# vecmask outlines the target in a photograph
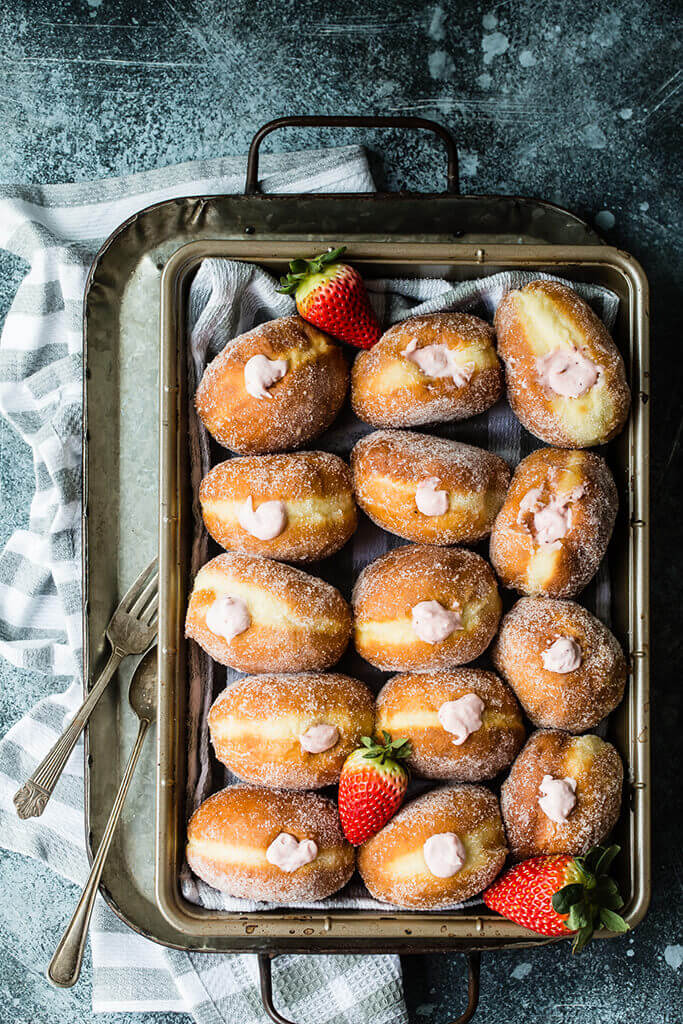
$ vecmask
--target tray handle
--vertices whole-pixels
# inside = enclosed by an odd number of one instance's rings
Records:
[[[271,964],[274,955],[260,953],[258,957],[260,990],[262,1000],[266,1013],[275,1024],[293,1024],[295,1023],[282,1016],[274,1006],[273,999]],[[473,1017],[478,1005],[479,995],[480,965],[480,952],[467,952],[466,956],[468,971],[468,999],[466,1008],[460,1016],[453,1020],[450,1024],[467,1024]]]
[[[255,133],[250,146],[248,156],[245,195],[259,194],[258,166],[260,145],[264,138],[275,130],[290,127],[326,127],[397,128],[407,130],[427,130],[437,135],[445,144],[448,158],[447,175],[447,193],[460,194],[457,149],[454,138],[444,126],[432,120],[417,117],[401,116],[336,116],[309,115],[301,116],[280,117],[265,124]]]

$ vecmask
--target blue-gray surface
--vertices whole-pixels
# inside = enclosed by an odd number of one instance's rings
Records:
[[[623,0],[605,5],[592,0],[492,0],[485,4],[454,0],[428,5],[391,0],[329,3],[232,0],[5,0],[0,11],[0,181],[64,181],[144,170],[161,164],[244,151],[260,123],[284,113],[413,113],[435,117],[451,127],[460,140],[464,190],[539,195],[577,211],[645,264],[653,295],[653,682],[655,798],[654,895],[649,916],[631,937],[596,945],[575,961],[563,947],[485,957],[478,1019],[489,1024],[593,1024],[660,1024],[682,1020],[683,941],[680,922],[681,808],[675,752],[680,751],[680,575],[681,517],[679,309],[674,285],[680,268],[680,211],[676,200],[677,152],[682,74],[677,64],[677,0]],[[87,966],[81,986],[70,992],[55,992],[41,974],[73,904],[75,892],[32,863],[4,854],[1,865],[0,932],[11,940],[0,960],[0,1022],[74,1024],[92,1019]],[[429,1024],[451,1019],[462,1000],[462,966],[457,958],[433,957],[405,961],[411,1018]],[[0,543],[28,516],[31,473],[30,453],[0,421]],[[443,173],[440,152],[423,138],[381,138],[387,182],[417,188],[440,188]],[[0,728],[7,728],[45,689],[46,681],[1,663]],[[5,311],[24,267],[0,254],[0,316]],[[102,1024],[183,1021],[180,1016],[101,1015]],[[37,902],[43,909],[41,930],[25,930],[22,907]],[[280,147],[320,143],[321,137],[303,131],[278,140]]]

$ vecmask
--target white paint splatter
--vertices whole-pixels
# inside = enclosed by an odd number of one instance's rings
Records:
[[[386,80],[378,85],[375,90],[376,96],[382,98],[388,97],[394,93],[396,89],[396,82],[392,80]]]
[[[683,963],[683,945],[667,945],[664,951],[664,959],[668,966],[677,971]]]
[[[598,228],[602,230],[609,230],[615,226],[615,218],[612,212],[608,210],[602,210],[595,216],[595,223]]]
[[[529,975],[532,970],[532,964],[528,962],[523,962],[515,967],[511,973],[511,976],[517,980],[522,980]]]
[[[484,64],[490,64],[494,58],[503,54],[508,50],[509,46],[508,38],[503,34],[499,32],[495,32],[483,36],[482,41],[482,48],[484,51]]]
[[[454,70],[454,62],[450,55],[444,50],[437,50],[429,54],[428,63],[429,71],[432,78],[439,81],[444,81],[452,77]]]
[[[604,149],[607,143],[607,139],[605,133],[597,124],[593,123],[585,126],[580,133],[581,140],[591,149]]]
[[[534,66],[538,62],[531,50],[525,49],[519,54],[519,62],[522,67],[527,68]]]
[[[444,10],[441,6],[435,6],[432,15],[428,31],[430,38],[435,41],[442,41],[445,37],[446,33],[445,29],[446,17]]]
[[[627,957],[632,957],[635,955],[635,951],[632,949],[628,949],[626,952]]]
[[[94,9],[98,9],[101,5],[102,7],[103,0],[87,0],[88,6]]]
[[[645,201],[641,203],[640,204],[639,208],[641,212],[647,212],[649,209],[649,202]]]
[[[461,177],[467,178],[476,176],[478,169],[478,154],[474,151],[459,149],[459,169]]]
[[[429,1003],[425,1003],[419,1005],[416,1010],[416,1014],[419,1016],[425,1016],[423,1017],[431,1016],[437,1004]]]
[[[496,28],[498,24],[498,16],[494,13],[488,13],[483,16],[482,21],[482,25],[486,30],[490,31]]]
[[[619,117],[624,121],[632,119],[633,112],[632,108],[624,108],[619,111]]]
[[[492,76],[485,72],[477,77],[476,81],[479,86],[483,89],[489,89],[492,83]]]

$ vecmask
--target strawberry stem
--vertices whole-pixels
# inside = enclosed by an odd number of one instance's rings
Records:
[[[297,289],[309,276],[320,273],[327,267],[334,263],[346,250],[346,245],[326,251],[309,260],[302,258],[297,258],[289,263],[289,273],[280,278],[281,287],[276,290],[284,294],[293,294]]]
[[[554,893],[551,902],[556,913],[567,916],[566,927],[576,933],[572,948],[573,954],[578,954],[590,940],[596,927],[602,926],[616,932],[622,933],[627,931],[629,926],[617,912],[624,904],[615,881],[607,875],[607,871],[620,850],[618,845],[607,847],[596,846],[583,857],[573,857],[573,867],[577,869],[580,880],[566,885]]]

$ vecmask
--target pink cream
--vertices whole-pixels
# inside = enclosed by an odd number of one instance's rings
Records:
[[[549,819],[559,824],[565,823],[576,805],[576,792],[577,784],[575,779],[568,777],[561,779],[555,779],[549,775],[544,775],[539,788],[539,795],[538,803],[541,809]]]
[[[430,836],[423,845],[423,856],[428,869],[432,875],[441,878],[448,878],[453,876],[463,867],[466,857],[464,845],[458,836],[450,831]]]
[[[579,350],[565,347],[561,347],[536,360],[536,366],[541,384],[556,394],[568,398],[577,398],[587,393],[599,378],[599,368]]]
[[[415,364],[427,377],[442,378],[450,377],[457,386],[461,387],[468,383],[474,372],[474,364],[470,363],[460,366],[457,361],[456,353],[445,344],[428,345],[418,349],[417,339],[412,339],[402,352],[404,357]]]
[[[228,596],[223,596],[215,599],[207,611],[206,616],[206,625],[211,632],[229,641],[249,628],[251,620],[247,606],[241,599]]]
[[[254,509],[252,496],[249,496],[239,509],[237,518],[243,529],[256,538],[264,541],[272,539],[280,535],[284,530],[287,524],[287,516],[285,504],[278,500],[266,501]]]
[[[416,488],[415,501],[417,508],[422,514],[433,517],[443,515],[448,511],[449,501],[448,492],[444,490],[436,490],[440,482],[439,477],[428,477],[420,482]]]
[[[418,638],[429,644],[435,644],[444,640],[454,632],[464,628],[461,613],[457,611],[449,611],[436,601],[424,601],[413,606],[411,615],[413,628]]]
[[[299,739],[302,749],[307,752],[313,754],[321,753],[335,746],[339,738],[339,731],[337,727],[332,725],[321,723],[309,727],[305,732],[300,735]]]
[[[482,725],[482,715],[485,705],[479,696],[473,693],[468,693],[453,701],[446,702],[440,706],[437,715],[439,722],[446,732],[453,734],[453,745],[462,745],[469,736],[480,729]]]
[[[307,839],[298,840],[292,835],[282,832],[275,838],[266,851],[266,858],[268,862],[278,867],[284,872],[291,873],[303,866],[315,860],[318,854],[317,844],[313,840]]]
[[[569,532],[572,522],[571,505],[584,494],[584,486],[578,486],[567,494],[551,496],[544,506],[541,498],[542,488],[532,488],[521,500],[517,520],[522,526],[527,515],[531,514],[532,518],[530,530],[537,542],[542,545],[554,545]]]
[[[567,674],[579,668],[582,662],[582,656],[581,647],[575,639],[568,637],[559,637],[545,650],[541,654],[544,670],[560,674]]]
[[[260,399],[269,399],[273,397],[267,389],[283,378],[288,370],[287,359],[271,360],[261,353],[250,358],[244,366],[244,382],[246,391],[253,397]]]

